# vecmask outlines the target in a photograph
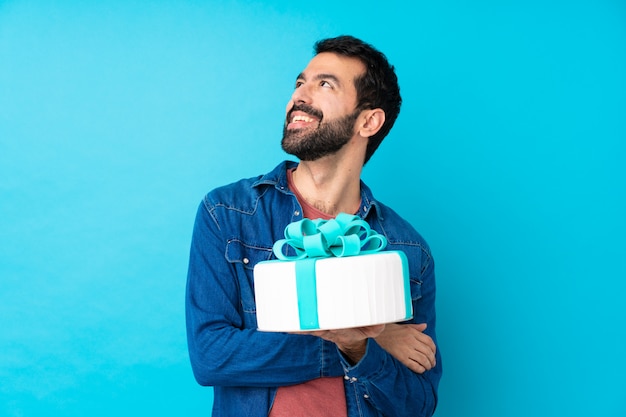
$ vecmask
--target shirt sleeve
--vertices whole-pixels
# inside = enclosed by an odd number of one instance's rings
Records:
[[[245,273],[226,260],[225,255],[227,236],[223,236],[218,223],[203,202],[197,212],[192,238],[185,299],[188,347],[192,369],[197,382],[202,385],[221,386],[272,387],[294,384],[325,376],[338,376],[343,374],[339,358],[334,354],[335,348],[334,344],[312,336],[257,331],[256,328],[246,328],[241,309],[239,274]]]
[[[376,409],[376,414],[389,417],[412,416],[432,416],[436,408],[438,386],[442,371],[442,363],[435,332],[435,295],[434,264],[432,258],[428,255],[422,276],[421,297],[413,302],[413,308],[416,313],[412,323],[427,323],[426,333],[431,337],[437,346],[436,359],[436,366],[423,374],[416,374],[378,345],[374,339],[368,340],[366,353],[358,363],[351,367],[337,348],[344,371],[345,384],[352,388],[345,391],[356,396],[356,400]]]

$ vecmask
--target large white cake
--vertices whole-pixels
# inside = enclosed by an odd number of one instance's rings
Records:
[[[293,261],[277,260],[261,262],[254,267],[254,280],[258,329],[264,331],[295,331],[324,330],[357,327],[408,320],[413,316],[407,260],[403,252],[395,251],[385,251],[370,254],[342,257],[312,258]]]

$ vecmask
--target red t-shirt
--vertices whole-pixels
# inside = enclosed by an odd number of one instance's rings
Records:
[[[333,377],[331,378],[319,378],[300,384],[289,386],[279,387],[270,413],[268,417],[347,417],[347,408],[343,381],[343,377]],[[296,196],[303,209],[303,217],[313,219],[321,218],[327,220],[333,217],[320,211],[306,202],[295,187],[293,183],[293,169],[287,171],[288,187]]]

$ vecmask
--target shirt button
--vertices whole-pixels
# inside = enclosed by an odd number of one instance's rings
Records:
[[[369,397],[369,395],[368,394],[364,394],[363,397],[364,399],[368,399]]]
[[[249,264],[249,259],[247,258],[243,258],[243,260],[242,260],[244,264],[247,264],[245,265]]]
[[[299,216],[300,215],[300,211],[299,210],[295,210],[294,213],[295,216]]]
[[[345,380],[349,380],[350,379],[349,376],[345,375],[344,378]]]
[[[367,206],[364,206],[363,209],[364,212],[367,212],[368,208]]]
[[[356,377],[352,377],[350,380],[350,382],[356,382],[357,380],[357,378]]]

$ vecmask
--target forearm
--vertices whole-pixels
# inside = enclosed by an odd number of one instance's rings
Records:
[[[189,350],[193,370],[198,382],[203,385],[274,387],[299,383],[324,376],[342,376],[342,370],[334,345],[321,339],[310,336],[260,332],[252,329],[239,329],[231,327],[219,329],[205,329],[189,336]]]

